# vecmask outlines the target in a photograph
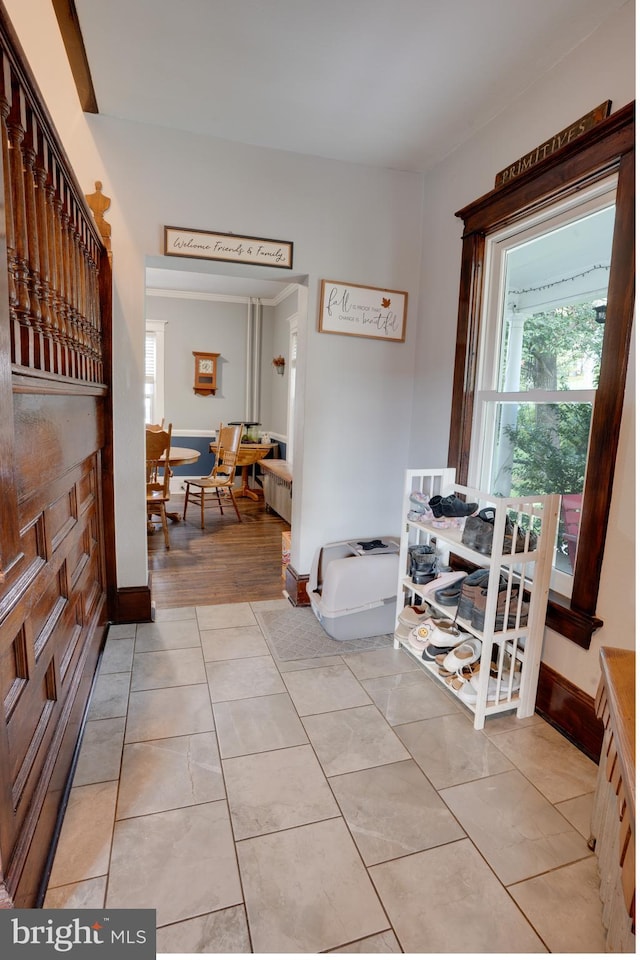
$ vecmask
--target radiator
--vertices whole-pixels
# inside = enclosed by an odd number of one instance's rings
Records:
[[[286,461],[276,460],[270,460],[259,463],[263,473],[263,486],[265,505],[289,523],[291,522],[292,475]]]

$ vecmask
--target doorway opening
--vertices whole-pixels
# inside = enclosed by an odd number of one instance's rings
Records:
[[[153,409],[153,422],[172,423],[172,443],[199,451],[198,461],[175,468],[171,483],[171,511],[177,518],[171,528],[171,551],[162,552],[156,535],[148,536],[147,551],[154,600],[165,607],[281,597],[284,584],[282,578],[283,532],[290,532],[290,522],[266,507],[262,494],[262,471],[259,465],[244,466],[240,480],[247,497],[239,499],[242,523],[232,513],[206,510],[205,530],[200,529],[200,518],[190,512],[183,522],[184,479],[208,475],[214,463],[211,447],[221,423],[240,422],[253,425],[250,440],[270,445],[267,457],[284,461],[293,474],[294,462],[293,440],[301,381],[296,375],[300,362],[299,330],[306,321],[307,278],[247,267],[195,260],[176,264],[168,257],[149,257],[145,269],[146,309],[145,360],[154,360],[145,371],[145,410]],[[219,354],[216,392],[204,397],[194,391],[193,352]],[[276,357],[284,361],[284,371],[274,363]],[[295,458],[303,453],[297,444]]]

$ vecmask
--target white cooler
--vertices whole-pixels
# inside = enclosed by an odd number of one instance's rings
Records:
[[[372,540],[344,541],[325,545],[316,551],[307,586],[307,591],[313,612],[326,632],[335,640],[352,640],[393,633],[395,628],[395,615],[399,557],[399,543],[395,538],[380,537],[384,547],[365,550],[360,545]]]

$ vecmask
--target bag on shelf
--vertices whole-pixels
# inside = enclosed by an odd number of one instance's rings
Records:
[[[461,542],[484,555],[490,555],[492,547],[496,510],[492,507],[488,507],[481,510],[476,514],[466,518],[464,528],[462,533]],[[526,533],[507,516],[505,522],[505,531],[503,541],[503,554],[512,553],[512,542],[515,529],[515,552],[525,552]],[[537,546],[537,538],[534,532],[530,530],[528,550],[535,550]]]

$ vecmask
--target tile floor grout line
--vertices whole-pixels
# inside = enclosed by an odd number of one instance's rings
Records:
[[[339,819],[342,821],[365,871],[372,889],[377,899],[381,909],[389,924],[388,928],[393,934],[398,944],[403,947],[398,933],[395,929],[377,888],[364,861],[363,856],[352,832],[349,824],[331,784],[331,779],[325,770],[318,755],[315,747],[305,728],[310,746],[319,768],[330,791],[339,812],[337,817],[326,819]],[[359,941],[348,941],[343,944],[335,946],[320,952],[325,953],[338,949],[351,943],[356,943]],[[304,722],[303,718],[299,713],[290,693],[289,694],[294,709],[304,728]],[[286,686],[286,682],[282,673],[279,668],[277,663],[275,663],[276,667]],[[377,933],[382,933],[385,931],[377,931]],[[314,714],[317,716],[323,715],[321,714]],[[359,682],[358,678],[354,678]],[[371,933],[369,936],[375,935]],[[353,677],[353,672],[350,671]],[[315,668],[308,668],[312,670]]]
[[[133,674],[133,660],[135,656],[135,650],[137,635],[137,627],[136,625],[134,640],[133,653],[129,675],[129,687],[127,695],[127,700],[123,738],[120,753],[120,760],[118,781],[113,812],[113,818],[109,848],[108,864],[103,896],[103,908],[107,910],[107,904],[111,875],[111,871],[115,833],[116,818],[121,786],[122,768],[126,738],[126,731],[130,706],[131,686]]]
[[[211,691],[209,686],[210,703],[217,747],[225,801],[229,823],[229,828],[233,845],[234,857],[242,901],[241,901],[244,913],[248,940],[251,953],[253,953],[253,939],[249,917],[242,872],[241,870],[230,802],[220,740],[218,733],[213,702],[211,698]],[[198,622],[198,633],[201,650],[204,656],[202,645],[202,632]]]

